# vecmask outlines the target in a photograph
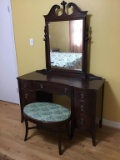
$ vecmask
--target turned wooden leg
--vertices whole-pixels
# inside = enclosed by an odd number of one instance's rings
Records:
[[[66,125],[67,134],[69,138],[70,140],[71,138],[71,134],[70,130],[71,132],[70,128],[69,121]]]
[[[26,131],[24,141],[28,140],[27,139],[28,133],[28,122],[25,118],[25,123]]]

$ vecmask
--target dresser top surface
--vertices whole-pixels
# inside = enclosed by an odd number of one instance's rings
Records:
[[[76,77],[67,77],[55,75],[51,75],[51,74],[46,75],[39,73],[35,71],[36,72],[32,72],[18,77],[18,80],[36,81],[42,82],[55,83],[61,85],[67,85],[71,87],[79,88],[84,89],[93,89],[97,90],[101,87],[102,87],[104,83],[104,79],[100,78],[102,79],[99,78],[99,79],[96,78],[92,79]]]

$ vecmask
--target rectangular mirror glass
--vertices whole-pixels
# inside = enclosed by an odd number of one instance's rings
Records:
[[[50,58],[51,68],[57,68],[71,70],[82,70],[82,65],[83,47],[83,20],[73,20],[69,21],[64,21],[50,22],[49,25],[49,33],[50,51]]]

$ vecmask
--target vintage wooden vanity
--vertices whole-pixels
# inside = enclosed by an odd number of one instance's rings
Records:
[[[39,70],[26,74],[22,76],[18,77],[19,90],[21,110],[21,121],[23,121],[23,109],[25,105],[32,102],[41,101],[52,101],[53,97],[53,94],[64,95],[69,96],[71,101],[71,108],[72,118],[71,122],[72,136],[75,129],[86,130],[90,132],[92,136],[92,142],[94,146],[96,145],[95,141],[96,133],[96,119],[99,119],[99,125],[101,128],[102,124],[103,98],[104,84],[104,79],[88,73],[88,61],[87,48],[89,37],[87,22],[87,11],[81,11],[77,5],[73,3],[66,3],[64,0],[59,7],[59,5],[54,5],[51,9],[48,14],[44,16],[45,20],[45,28],[44,30],[45,34],[44,38],[46,51],[46,69]],[[72,34],[76,31],[75,35]]]

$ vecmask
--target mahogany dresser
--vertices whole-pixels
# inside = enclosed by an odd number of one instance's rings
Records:
[[[18,76],[19,93],[20,97],[21,115],[21,121],[23,121],[23,109],[25,105],[31,103],[31,102],[42,101],[51,101],[52,103],[52,95],[55,94],[62,95],[66,95],[70,97],[71,103],[71,113],[72,115],[71,126],[72,136],[74,131],[76,127],[77,128],[83,131],[86,130],[90,132],[92,136],[92,143],[95,147],[96,143],[95,144],[96,131],[96,119],[99,119],[99,125],[101,128],[102,124],[102,119],[103,101],[104,79],[95,76],[91,76],[91,75],[86,78],[76,77],[68,77],[51,74],[45,74],[39,73],[35,71],[24,75],[19,77]]]

